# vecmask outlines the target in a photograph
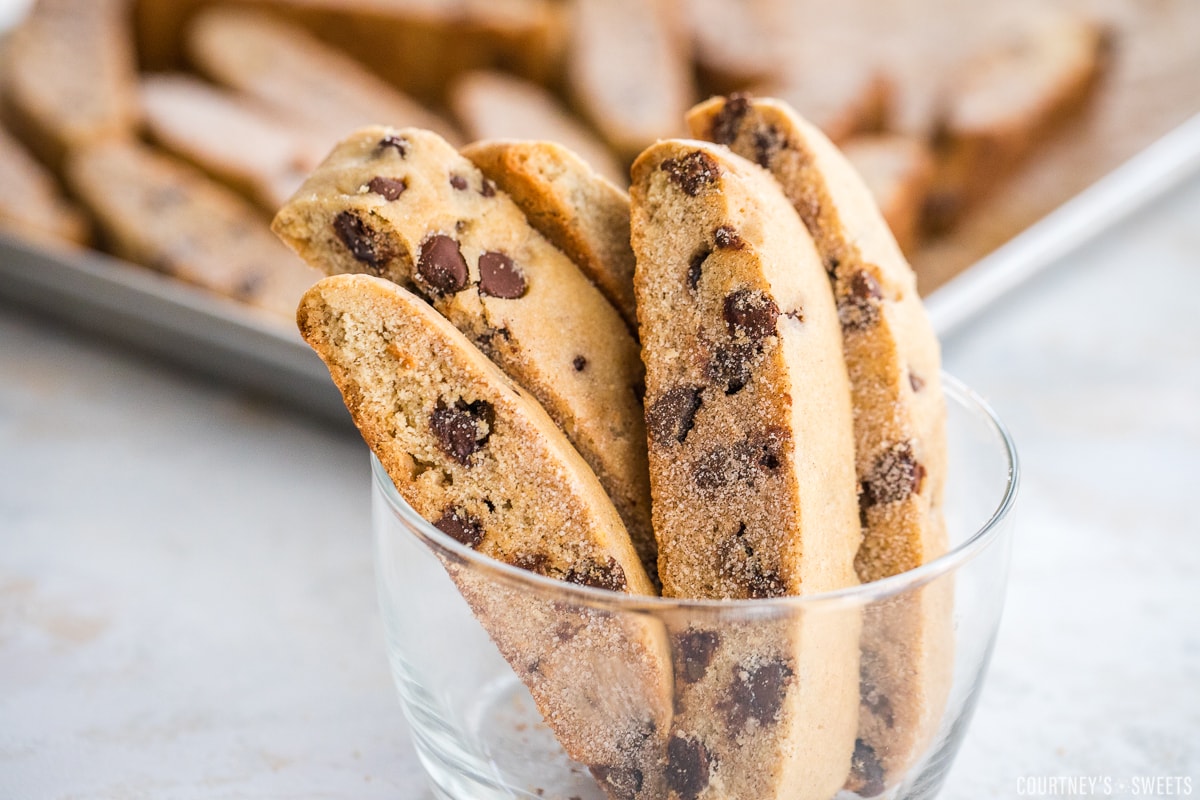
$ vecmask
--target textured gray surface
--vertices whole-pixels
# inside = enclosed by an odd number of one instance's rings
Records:
[[[426,797],[388,674],[373,592],[365,448],[352,435],[4,304],[0,308],[0,798]],[[1200,795],[1200,527],[1193,509],[1200,457],[1200,181],[1192,181],[964,329],[946,345],[947,368],[986,395],[1013,429],[1025,466],[1009,603],[990,680],[945,797],[1016,798],[1030,776],[1109,776],[1114,797],[1132,796],[1135,776],[1188,776]]]

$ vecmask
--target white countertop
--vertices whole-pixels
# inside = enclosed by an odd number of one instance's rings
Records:
[[[373,585],[366,449],[349,427],[342,430],[0,302],[0,798],[428,798],[386,665]],[[944,344],[947,368],[987,396],[1012,428],[1025,465],[1009,601],[987,687],[944,797],[981,799],[1048,795],[1025,778],[1109,777],[1113,797],[1135,796],[1134,777],[1189,776],[1192,794],[1200,795],[1200,523],[1192,506],[1200,489],[1200,180],[1193,180],[971,323]]]

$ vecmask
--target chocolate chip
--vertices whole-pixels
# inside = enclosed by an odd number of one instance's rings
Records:
[[[573,359],[572,364],[576,372],[582,372],[586,367],[588,363],[588,359],[580,354]]]
[[[688,284],[691,289],[695,290],[702,276],[702,272],[703,264],[711,253],[707,248],[694,255],[689,265],[687,277]]]
[[[904,442],[893,446],[877,457],[867,477],[864,481],[860,504],[867,507],[904,500],[913,494],[919,493],[926,473],[925,468],[915,458],[911,442]]]
[[[468,189],[468,181],[460,175],[452,174],[449,180],[450,185],[456,190],[462,191]]]
[[[919,392],[924,388],[925,382],[924,380],[914,373],[910,371],[909,374],[909,382],[913,392]]]
[[[676,663],[680,673],[679,677],[684,683],[691,684],[700,680],[707,671],[720,640],[720,634],[714,631],[690,630],[676,636],[675,643],[678,656]]]
[[[724,249],[742,249],[747,245],[733,227],[728,225],[724,225],[715,229],[714,234],[714,240],[717,247]]]
[[[860,694],[861,700],[873,716],[883,721],[889,729],[894,727],[894,713],[890,700],[886,695],[879,691],[875,684],[866,677],[865,662],[860,669]]]
[[[528,288],[525,277],[509,256],[500,252],[485,252],[479,259],[480,282],[479,286],[481,294],[504,299],[516,299],[524,296]]]
[[[496,184],[491,180],[485,177],[483,178],[480,192],[483,197],[490,198],[496,194]]]
[[[576,636],[582,626],[575,624],[568,620],[562,619],[554,626],[553,635],[556,641],[561,642],[565,642],[569,641]]]
[[[600,782],[610,796],[619,800],[633,800],[642,789],[644,778],[642,771],[636,767],[628,766],[593,765],[589,768],[596,780]]]
[[[668,744],[668,761],[666,769],[667,788],[676,793],[681,800],[696,800],[708,785],[710,778],[710,755],[707,749],[699,740],[674,735]]]
[[[881,795],[885,788],[883,767],[874,749],[861,739],[857,739],[852,757],[851,772],[860,785],[856,792],[859,796],[867,798]]]
[[[726,395],[734,395],[747,385],[752,376],[751,366],[757,354],[757,350],[754,344],[746,343],[734,343],[718,347],[713,353],[705,367],[707,376],[717,384],[723,386]]]
[[[626,589],[627,583],[623,568],[610,556],[605,563],[598,563],[590,559],[585,559],[571,567],[564,577],[565,581],[575,584],[618,592]]]
[[[378,147],[379,151],[389,148],[395,149],[402,159],[406,156],[408,143],[403,139],[394,135],[389,135],[380,140]]]
[[[378,274],[382,273],[383,267],[398,256],[399,248],[393,238],[388,234],[374,230],[367,225],[362,218],[352,211],[343,211],[338,214],[333,223],[334,230],[339,239],[347,248],[356,260],[367,265]]]
[[[490,403],[480,400],[468,404],[459,398],[450,406],[440,399],[431,416],[431,427],[442,450],[461,464],[470,467],[470,456],[486,445],[494,426],[494,409]]]
[[[662,445],[669,444],[672,440],[683,443],[694,424],[695,417],[702,404],[700,387],[681,386],[670,389],[653,402],[646,414],[647,427],[651,436],[656,443]]]
[[[755,130],[753,137],[753,144],[756,164],[764,168],[769,168],[771,162],[778,153],[785,145],[785,137],[775,126],[769,125]]]
[[[848,291],[838,299],[838,313],[841,324],[845,329],[858,330],[875,324],[879,318],[882,293],[879,283],[868,271],[860,270],[854,274],[849,283]]]
[[[549,575],[549,559],[544,554],[538,553],[533,554],[519,554],[512,558],[509,562],[512,566],[541,575]]]
[[[725,297],[723,308],[723,314],[730,336],[746,336],[751,342],[758,343],[763,339],[776,333],[777,320],[780,313],[779,306],[767,295],[758,291],[747,289],[739,289]]]
[[[481,522],[461,508],[449,507],[433,525],[460,543],[472,548],[477,548],[484,538],[484,530]]]
[[[662,162],[661,169],[668,173],[669,179],[690,196],[696,197],[704,187],[715,183],[720,175],[720,168],[714,159],[702,151],[696,150],[677,159],[668,159]]]
[[[746,537],[747,527],[743,522],[732,537],[720,543],[717,548],[718,572],[724,578],[741,586],[749,598],[762,599],[784,596],[787,588],[776,570],[765,568]]]
[[[751,95],[744,93],[733,93],[728,96],[720,111],[713,118],[710,133],[711,140],[717,144],[728,145],[732,144],[737,137],[741,122],[750,109]]]
[[[406,182],[402,179],[398,179],[381,176],[376,176],[367,184],[370,191],[383,197],[389,201],[396,201],[407,188]]]
[[[422,242],[420,256],[417,267],[417,274],[432,291],[438,294],[453,294],[467,287],[468,269],[458,244],[453,238],[442,234],[435,234],[428,237]]]
[[[693,468],[693,479],[698,488],[709,490],[741,482],[753,483],[763,471],[773,471],[779,468],[784,444],[788,438],[787,432],[777,428],[771,428],[764,432],[749,436],[729,447],[720,446],[712,448],[702,455]]]
[[[736,669],[728,691],[728,699],[721,702],[719,708],[724,713],[730,731],[735,733],[741,731],[750,719],[756,720],[760,725],[772,724],[777,720],[788,685],[794,673],[791,667],[782,660],[773,659],[752,667],[744,666]]]

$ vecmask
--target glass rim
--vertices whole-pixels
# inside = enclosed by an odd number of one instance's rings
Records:
[[[955,571],[978,556],[998,538],[1003,529],[1000,524],[1008,515],[1015,502],[1021,473],[1015,444],[1006,426],[984,398],[953,376],[942,371],[941,376],[946,399],[957,402],[985,420],[1002,445],[1008,466],[1005,489],[1000,500],[986,521],[962,542],[938,558],[910,570],[870,582],[817,593],[758,599],[693,599],[622,593],[570,583],[520,568],[479,552],[445,534],[423,518],[402,498],[383,466],[373,453],[370,457],[373,483],[387,502],[391,512],[405,523],[405,527],[438,555],[466,565],[501,583],[541,594],[558,595],[579,605],[609,610],[639,613],[661,613],[665,611],[689,609],[774,615],[780,612],[827,606],[861,606],[902,594]]]

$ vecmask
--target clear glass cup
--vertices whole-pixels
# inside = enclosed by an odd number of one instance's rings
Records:
[[[559,582],[482,556],[426,523],[401,499],[379,462],[373,460],[373,504],[378,584],[392,669],[418,754],[437,796],[454,800],[715,797],[759,800],[763,783],[751,793],[730,788],[774,779],[786,787],[779,797],[822,800],[832,797],[932,798],[938,793],[969,724],[988,666],[1004,599],[1018,470],[1014,444],[990,407],[964,385],[946,375],[949,463],[944,510],[950,547],[948,554],[910,572],[861,586],[806,597],[724,602],[637,597]],[[529,681],[577,752],[598,754],[590,765],[571,761],[540,712],[525,681]]]

